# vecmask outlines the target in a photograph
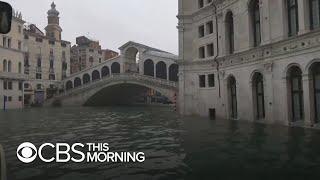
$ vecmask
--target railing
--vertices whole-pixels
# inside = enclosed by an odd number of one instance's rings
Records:
[[[54,97],[60,97],[80,91],[85,89],[97,87],[101,87],[101,85],[115,81],[130,81],[143,82],[144,84],[148,84],[158,86],[170,88],[175,89],[177,88],[178,84],[177,82],[169,81],[164,79],[156,78],[149,76],[143,75],[136,73],[123,73],[119,74],[113,74],[109,76],[106,76],[100,79],[94,81],[90,81],[89,83],[81,85],[81,86],[67,90],[62,94]],[[63,82],[66,83],[67,80]]]

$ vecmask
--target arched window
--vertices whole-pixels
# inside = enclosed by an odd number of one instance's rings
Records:
[[[108,66],[104,66],[101,71],[102,77],[105,77],[110,75],[110,71]]]
[[[255,73],[255,74],[253,77],[253,93],[254,97],[253,98],[254,102],[256,119],[259,120],[261,120],[265,118],[265,109],[264,92],[264,84],[263,77],[261,73]]]
[[[233,13],[230,11],[229,11],[226,16],[226,37],[227,35],[226,39],[227,43],[226,42],[227,46],[227,51],[229,54],[233,54],[234,50],[234,26]]]
[[[114,62],[111,67],[111,70],[112,74],[119,74],[120,72],[120,64],[118,62]]]
[[[7,72],[7,60],[5,58],[3,61],[3,72]]]
[[[10,59],[8,62],[8,72],[11,72],[12,70],[12,63]]]
[[[90,83],[90,75],[88,74],[84,74],[83,77],[83,84],[87,84]]]
[[[95,81],[100,79],[100,72],[97,70],[96,70],[92,72],[92,81]]]
[[[314,97],[314,101],[315,109],[314,107],[315,117],[315,123],[319,123],[320,121],[320,64],[319,62],[314,64],[311,67],[311,72],[313,79],[313,87]]]
[[[176,82],[178,81],[178,77],[179,67],[177,64],[172,64],[171,66],[170,64],[169,71],[169,79],[170,81],[174,81]]]
[[[18,73],[22,73],[22,63],[20,61],[18,64]]]
[[[74,88],[80,87],[82,84],[81,80],[78,76],[76,79],[75,77],[74,84]]]
[[[236,80],[232,75],[230,78],[229,76],[228,83],[228,89],[230,109],[230,117],[233,119],[237,119],[238,117],[237,100],[237,91]]]
[[[163,79],[167,79],[167,65],[162,61],[161,61],[157,63],[156,66],[156,77],[159,78]]]
[[[288,35],[291,36],[297,35],[299,27],[298,14],[298,7],[297,0],[287,0],[287,4],[288,18]]]
[[[310,14],[310,26],[311,30],[316,29],[320,27],[320,0],[309,0]]]
[[[294,66],[290,68],[288,72],[289,76],[289,80],[288,84],[290,89],[291,101],[291,111],[292,121],[298,121],[303,120],[304,116],[303,100],[303,96],[302,77],[302,72],[299,67],[295,66]]]
[[[69,90],[73,88],[73,84],[72,81],[67,81],[66,86],[66,90]]]
[[[145,61],[144,64],[144,75],[150,76],[154,77],[154,62],[151,60],[149,59]]]
[[[259,0],[252,0],[250,4],[249,11],[250,9],[251,22],[253,23],[251,23],[253,35],[253,44],[255,47],[260,45],[261,43],[261,28],[260,13],[260,9]]]

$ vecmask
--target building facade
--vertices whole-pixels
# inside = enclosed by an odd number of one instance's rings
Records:
[[[56,5],[52,2],[51,8],[48,12],[48,24],[44,33],[33,24],[30,25],[24,29],[24,49],[25,53],[24,58],[25,74],[29,75],[29,80],[25,84],[25,105],[41,105],[47,98],[51,98],[58,90],[59,82],[70,75],[70,42],[62,40],[61,37],[62,29],[59,24],[59,13],[56,9]]]
[[[290,125],[299,125],[311,127],[316,126],[320,123],[320,34],[319,26],[320,20],[319,0],[280,0],[276,1],[266,0],[179,0],[178,28],[179,32],[179,62],[180,66],[179,93],[180,110],[182,114],[191,115],[211,116],[213,118],[243,120]]]
[[[0,109],[18,109],[23,107],[23,83],[27,78],[24,74],[23,59],[24,61],[24,54],[22,50],[23,42],[23,22],[21,13],[13,12],[13,18],[11,26],[11,32],[1,35],[0,52]]]
[[[101,63],[106,60],[111,59],[118,56],[118,53],[114,51],[108,49],[104,50],[102,49],[100,44],[99,41],[92,40],[87,37],[83,36],[81,36],[76,38],[76,45],[72,46],[71,51],[71,74],[73,74],[83,70],[97,65]]]
[[[76,37],[76,41],[77,45],[74,45],[71,49],[71,72],[72,74],[83,70],[84,69],[95,66],[103,61],[103,53],[100,45],[98,41],[95,41],[88,38],[84,36]]]

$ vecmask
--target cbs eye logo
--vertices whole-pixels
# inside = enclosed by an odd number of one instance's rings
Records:
[[[22,143],[17,149],[17,155],[18,159],[24,163],[30,163],[34,161],[36,159],[37,155],[37,149],[32,143],[26,142],[24,143]]]

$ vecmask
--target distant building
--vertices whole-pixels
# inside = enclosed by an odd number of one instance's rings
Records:
[[[119,53],[109,49],[105,49],[104,51],[103,49],[104,56],[104,60],[108,60],[116,57],[119,56]]]
[[[87,37],[83,36],[81,36],[76,38],[76,45],[72,46],[71,51],[71,74],[78,72],[96,65],[101,63],[105,60],[118,56],[118,53],[114,51],[110,50],[102,50],[101,46],[98,41],[92,40]]]
[[[77,45],[72,46],[71,51],[71,72],[72,74],[87,68],[91,67],[100,63],[103,61],[103,53],[101,49],[101,47],[98,41],[95,41],[88,38],[84,36],[81,36],[76,38],[76,43]]]
[[[61,80],[70,75],[70,49],[71,43],[67,41],[62,40],[61,35],[62,29],[59,24],[59,13],[56,9],[56,5],[52,2],[51,9],[47,12],[48,16],[48,24],[45,30],[45,34],[33,24],[27,26],[24,30],[24,43],[25,51],[24,60],[25,74],[29,75],[29,81],[25,85],[25,103],[31,105],[40,105],[48,98],[52,97],[58,90],[58,85]]]
[[[0,48],[0,109],[15,109],[23,107],[23,82],[28,78],[24,74],[24,69],[23,64],[24,54],[22,50],[23,42],[23,24],[25,23],[22,19],[21,13],[13,12],[13,18],[11,28],[11,32],[7,34],[0,35],[1,39]]]

